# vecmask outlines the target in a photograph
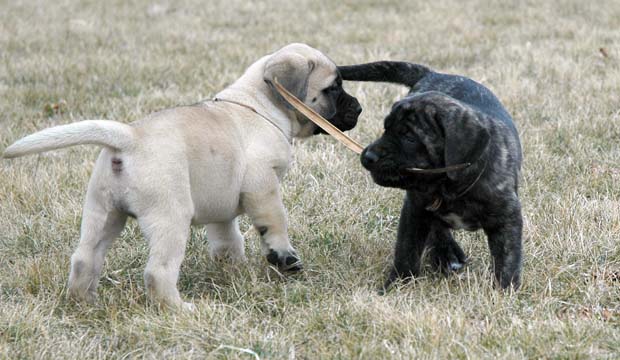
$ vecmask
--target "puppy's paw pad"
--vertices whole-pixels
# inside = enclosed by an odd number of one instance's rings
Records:
[[[301,261],[296,253],[287,252],[284,254],[280,255],[274,250],[270,250],[269,254],[266,257],[268,262],[276,266],[280,269],[284,271],[291,272],[297,272],[302,270],[303,266]]]
[[[301,261],[297,256],[290,255],[288,256],[287,256],[285,260],[285,265],[281,267],[286,271],[291,272],[297,272],[302,270],[303,269],[303,265]]]

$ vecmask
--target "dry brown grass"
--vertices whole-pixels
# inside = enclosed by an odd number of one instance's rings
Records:
[[[525,155],[521,193],[526,223],[523,286],[517,294],[502,294],[492,289],[488,253],[483,235],[458,232],[457,237],[473,261],[462,274],[447,279],[432,273],[381,298],[373,292],[390,260],[402,193],[375,186],[354,155],[324,136],[296,144],[294,165],[283,186],[291,224],[290,234],[308,269],[296,278],[281,279],[260,258],[256,235],[250,232],[247,247],[250,262],[238,268],[208,261],[203,229],[194,228],[180,282],[182,293],[198,305],[195,314],[163,313],[146,306],[141,276],[147,249],[134,223],[130,224],[108,255],[100,289],[100,305],[79,307],[63,299],[70,255],[77,242],[82,200],[97,148],[81,147],[0,163],[0,358],[251,358],[255,355],[261,358],[616,358],[620,356],[620,65],[620,1],[415,1],[273,1],[260,3],[238,0],[221,2],[61,1],[2,1],[0,19],[0,148],[37,129],[87,118],[107,118],[130,122],[156,110],[208,97],[235,79],[255,59],[291,41],[311,43],[341,64],[384,59],[404,59],[424,63],[442,71],[466,75],[487,84],[502,100],[519,124]],[[346,84],[366,108],[352,136],[366,144],[381,133],[383,116],[406,89],[380,84]]]

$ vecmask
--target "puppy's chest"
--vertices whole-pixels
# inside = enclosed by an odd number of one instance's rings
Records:
[[[477,216],[473,212],[466,209],[452,208],[449,207],[444,209],[440,209],[435,212],[435,216],[442,220],[446,225],[453,229],[464,229],[469,231],[473,231],[481,228],[481,223]]]

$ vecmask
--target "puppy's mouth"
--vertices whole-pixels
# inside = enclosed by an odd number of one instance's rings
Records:
[[[357,125],[358,114],[352,112],[348,112],[343,115],[339,113],[328,119],[328,121],[341,131],[347,131],[352,129]],[[321,128],[317,126],[313,134],[326,134],[326,132]]]
[[[433,184],[438,182],[440,175],[434,174],[417,174],[407,171],[407,168],[400,168],[396,169],[374,169],[369,171],[374,182],[379,186],[397,188],[407,190],[415,189],[417,191],[425,192],[429,191],[433,188]]]
[[[388,187],[406,189],[410,188],[415,180],[412,176],[404,172],[396,170],[388,170],[383,169],[379,170],[371,170],[370,173],[373,180],[376,184],[381,186]]]
[[[357,99],[345,93],[338,98],[336,113],[331,117],[327,120],[341,131],[347,131],[352,129],[356,126],[359,116],[362,111],[362,109]],[[322,134],[326,133],[322,128],[318,127],[314,130],[314,134]]]
[[[342,118],[338,118],[332,119],[332,123],[333,123],[342,131],[347,131],[352,129],[356,126],[359,115],[358,109],[353,109],[345,113],[346,114]]]

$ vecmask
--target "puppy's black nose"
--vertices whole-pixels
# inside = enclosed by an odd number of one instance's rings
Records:
[[[357,117],[358,115],[359,117],[359,113],[360,115],[362,111],[363,110],[360,104],[358,102],[355,108],[354,107],[354,111]]]
[[[378,154],[374,151],[373,150],[371,146],[368,146],[370,147],[365,148],[361,155],[361,162],[364,167],[369,170],[371,170],[378,161],[380,158]]]

